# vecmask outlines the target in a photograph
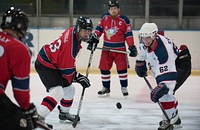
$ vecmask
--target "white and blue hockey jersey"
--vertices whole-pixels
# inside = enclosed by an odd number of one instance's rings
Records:
[[[162,83],[176,82],[177,74],[175,63],[176,57],[177,59],[178,51],[179,51],[177,47],[174,43],[167,38],[163,36],[158,34],[156,38],[156,40],[155,47],[150,50],[143,44],[140,44],[140,52],[137,59],[142,61],[146,60],[151,74],[156,80],[157,84]]]

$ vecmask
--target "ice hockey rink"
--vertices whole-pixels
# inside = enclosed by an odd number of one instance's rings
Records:
[[[102,88],[101,83],[100,74],[89,74],[89,78],[91,82],[91,88],[86,89],[80,113],[81,122],[77,124],[76,128],[71,127],[73,123],[67,122],[63,124],[59,122],[58,116],[58,112],[57,108],[46,118],[46,122],[51,124],[54,126],[54,130],[114,130],[157,130],[159,121],[162,120],[162,112],[157,104],[150,101],[149,95],[150,91],[143,78],[140,78],[135,75],[129,75],[128,79],[129,83],[128,89],[129,91],[129,95],[127,99],[124,98],[121,93],[118,75],[114,74],[111,75],[111,92],[110,97],[98,97],[97,92]],[[182,128],[176,128],[182,130],[200,130],[200,85],[200,76],[190,76],[188,79],[177,92],[176,96],[179,101],[179,114],[182,120]],[[35,73],[31,73],[30,77],[31,95],[31,101],[38,105],[46,94],[45,89],[39,78],[39,76]],[[80,97],[82,91],[82,87],[78,84],[75,83],[76,92],[73,105],[70,112],[74,114],[77,113]],[[155,85],[155,80],[150,76],[146,77],[154,87]],[[11,88],[9,83],[6,92],[7,94],[12,96]],[[119,101],[122,105],[122,109],[117,109],[116,104]],[[15,102],[13,98],[11,99]]]

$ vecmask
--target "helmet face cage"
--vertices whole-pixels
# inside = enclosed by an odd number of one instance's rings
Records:
[[[3,15],[1,27],[3,29],[11,29],[16,31],[21,34],[21,36],[19,35],[20,38],[24,37],[27,30],[29,21],[28,18],[24,12],[19,9],[15,10],[14,7],[12,7],[6,11]]]
[[[77,28],[77,32],[79,33],[81,29],[85,29],[91,31],[92,32],[93,27],[93,23],[91,19],[88,17],[86,17],[80,16],[77,20],[76,24]],[[81,37],[79,34],[79,38],[83,41],[87,42],[90,38],[91,36],[87,38],[88,39]]]
[[[108,6],[109,10],[111,6],[112,7],[117,6],[115,7],[119,8],[119,2],[116,0],[109,0],[108,2]]]

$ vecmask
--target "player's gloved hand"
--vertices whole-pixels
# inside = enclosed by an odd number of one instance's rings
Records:
[[[164,84],[163,83],[159,84],[152,90],[150,96],[151,94],[151,100],[156,103],[157,101],[158,103],[158,101],[161,97],[169,92],[169,88]]]
[[[147,72],[146,61],[142,61],[136,60],[135,69],[136,72],[139,77],[142,77],[147,76]]]
[[[74,75],[74,77],[73,81],[81,84],[83,88],[87,88],[91,86],[90,83],[89,79],[85,76],[79,73],[80,72],[75,72],[77,73]]]
[[[35,105],[32,103],[30,103],[30,105],[28,109],[26,110],[22,109],[22,111],[24,114],[26,118],[27,122],[31,129],[33,129],[37,128],[36,120],[37,122],[38,120],[38,115]]]
[[[92,33],[91,36],[91,38],[87,41],[88,45],[87,49],[93,51],[91,50],[95,50],[97,46],[97,45],[99,42],[99,38],[96,33]]]
[[[136,57],[137,55],[137,49],[135,45],[131,45],[133,46],[129,46],[128,50],[129,48],[130,52],[129,56],[132,57]]]

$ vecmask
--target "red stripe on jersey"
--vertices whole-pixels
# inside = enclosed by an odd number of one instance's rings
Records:
[[[37,58],[40,63],[47,67],[54,69],[56,69],[56,67],[48,62],[44,61],[39,54]]]

